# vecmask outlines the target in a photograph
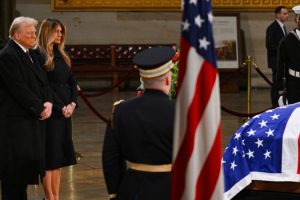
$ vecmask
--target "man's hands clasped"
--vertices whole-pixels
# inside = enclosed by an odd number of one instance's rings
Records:
[[[40,117],[39,119],[42,120],[44,120],[50,117],[52,113],[52,108],[53,104],[49,102],[45,102],[44,105],[44,110],[41,112]]]
[[[52,113],[52,108],[53,104],[49,102],[45,102],[44,105],[44,110],[41,112],[39,120],[44,120],[50,117]],[[73,102],[71,102],[71,103],[67,105],[62,108],[62,113],[65,118],[69,118],[73,113],[76,107],[76,104]]]
[[[71,102],[71,103],[67,105],[62,108],[62,113],[65,118],[69,118],[73,113],[75,109],[76,105],[74,102]]]

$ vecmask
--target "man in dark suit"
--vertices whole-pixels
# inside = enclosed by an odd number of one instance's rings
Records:
[[[285,28],[284,22],[288,20],[288,11],[286,7],[284,6],[278,6],[275,10],[275,19],[268,27],[266,31],[266,45],[267,51],[268,67],[272,69],[272,77],[273,85],[271,89],[271,98],[273,107],[274,107],[278,106],[277,101],[277,96],[275,93],[274,83],[275,83],[277,68],[277,62],[278,50],[279,44],[282,39],[287,33],[286,26]]]
[[[45,172],[44,167],[44,145],[44,120],[51,116],[52,108],[51,97],[49,96],[46,76],[45,72],[41,69],[38,61],[30,49],[35,46],[36,36],[36,30],[37,20],[26,17],[17,17],[12,23],[9,32],[10,39],[0,53],[0,142],[1,140],[0,149],[1,155],[0,172],[2,196],[2,200],[27,200],[27,194],[26,190],[28,184],[37,184]]]
[[[171,171],[174,115],[175,105],[168,95],[171,85],[171,70],[173,66],[171,59],[176,52],[170,47],[155,47],[141,52],[135,56],[133,60],[139,69],[140,73],[145,89],[142,95],[115,105],[111,122],[106,131],[102,157],[104,175],[110,199],[129,200],[166,200],[170,199]]]

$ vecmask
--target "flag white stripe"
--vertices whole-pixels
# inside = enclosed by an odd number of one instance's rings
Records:
[[[211,199],[212,200],[220,200],[220,197],[222,197],[224,193],[224,184],[223,173],[223,169],[222,164],[220,164],[221,166],[220,172],[217,183],[216,184],[215,191],[214,189],[213,195]]]
[[[224,194],[224,200],[229,200],[231,199],[237,194],[241,191],[252,182],[252,180],[251,173],[250,173],[238,182],[227,191]]]
[[[282,173],[286,173],[290,174],[293,173],[297,173],[298,165],[298,161],[297,163],[298,157],[298,141],[300,126],[299,120],[300,118],[300,108],[296,108],[293,112],[288,120],[283,136],[282,149]]]
[[[176,103],[176,110],[174,130],[173,155],[173,160],[175,160],[184,136],[186,131],[187,123],[185,119],[187,119],[187,113],[192,100],[194,96],[194,92],[191,88],[196,88],[196,82],[204,61],[203,58],[198,55],[196,51],[193,47],[191,47],[189,53],[188,51],[187,64],[186,62],[187,68],[186,73],[184,78],[179,92],[177,96]]]
[[[194,144],[195,142],[193,152],[189,161],[188,162],[186,178],[185,182],[189,184],[185,188],[182,199],[195,199],[195,193],[197,180],[209,153],[213,147],[217,132],[220,124],[215,122],[220,122],[219,103],[219,85],[218,76],[217,76],[211,93],[210,98],[203,114],[203,116],[196,130]],[[196,93],[200,91],[195,91]]]

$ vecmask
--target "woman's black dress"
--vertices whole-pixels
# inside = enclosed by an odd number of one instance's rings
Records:
[[[77,83],[70,69],[56,49],[55,51],[54,64],[54,69],[47,73],[48,79],[52,94],[53,98],[53,105],[52,114],[50,118],[46,121],[46,170],[50,170],[58,168],[76,164],[76,160],[72,138],[72,127],[71,118],[65,118],[62,114],[62,108],[72,102],[77,103]]]

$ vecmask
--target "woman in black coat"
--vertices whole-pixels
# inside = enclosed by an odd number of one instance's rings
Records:
[[[41,24],[38,36],[38,49],[41,53],[42,57],[44,60],[44,67],[47,72],[48,79],[53,98],[53,111],[52,116],[46,121],[46,175],[43,180],[43,184],[45,195],[47,200],[59,200],[59,192],[61,172],[61,168],[67,166],[76,164],[76,160],[73,146],[72,135],[71,116],[77,105],[77,83],[70,69],[71,63],[70,59],[64,51],[64,46],[66,30],[65,26],[58,20],[53,19],[45,19]]]

